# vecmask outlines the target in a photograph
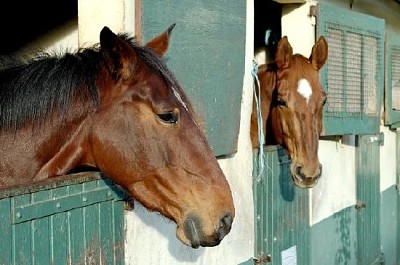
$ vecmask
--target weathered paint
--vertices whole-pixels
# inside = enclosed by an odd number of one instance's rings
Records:
[[[142,20],[143,42],[147,41],[171,24],[176,23],[168,52],[166,56],[168,65],[174,73],[191,100],[196,111],[202,121],[207,132],[207,136],[216,156],[236,154],[240,119],[240,108],[243,86],[246,34],[246,1],[222,1],[204,0],[192,2],[183,2],[178,0],[162,1],[142,0]]]
[[[282,257],[287,250],[291,249],[295,249],[297,264],[310,264],[310,252],[308,247],[311,243],[309,225],[309,193],[307,189],[301,189],[296,187],[293,182],[290,171],[290,160],[286,152],[282,147],[272,146],[267,146],[264,150],[264,157],[262,158],[263,168],[259,162],[259,154],[255,154],[254,161],[254,169],[253,173],[254,185],[255,223],[255,242],[256,240],[255,258],[261,259],[269,258],[271,264],[284,264]]]
[[[312,238],[310,246],[311,254],[311,264],[316,265],[322,264],[327,265],[350,264],[356,264],[356,239],[357,233],[356,229],[357,225],[356,218],[356,212],[354,206],[350,206],[337,212],[321,221],[311,227],[311,238]]]
[[[380,260],[381,253],[380,236],[380,204],[381,204],[379,183],[380,183],[379,161],[380,149],[380,142],[374,139],[377,139],[376,135],[364,135],[357,137],[356,160],[356,196],[357,202],[356,206],[357,212],[357,264],[372,264]]]
[[[397,185],[392,185],[385,190],[381,192],[381,202],[380,225],[382,252],[384,253],[385,265],[398,265],[400,262],[400,249],[399,226],[400,228],[399,209],[400,195]]]
[[[45,181],[43,186],[40,182],[37,186],[14,188],[0,191],[0,232],[2,236],[0,243],[0,264],[81,264],[85,262],[89,264],[124,264],[124,205],[125,194],[106,179],[101,179],[98,174],[85,174],[82,179],[77,176],[70,176],[66,179],[53,182]]]

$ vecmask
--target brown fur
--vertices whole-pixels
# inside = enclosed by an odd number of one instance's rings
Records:
[[[287,150],[292,162],[291,170],[294,182],[300,187],[313,187],[320,176],[322,168],[318,158],[318,143],[322,128],[322,111],[326,96],[319,79],[319,71],[327,61],[328,47],[324,38],[320,37],[313,48],[309,59],[299,54],[294,54],[286,36],[279,41],[274,63],[260,66],[258,73],[261,90],[261,108],[264,127],[263,132],[266,137],[265,142],[269,144],[280,144]],[[250,134],[253,148],[258,147],[258,128],[256,108],[254,103],[251,119],[251,129]],[[306,79],[312,88],[312,94],[307,104],[304,97],[297,92],[298,82],[302,79]]]
[[[177,236],[183,243],[193,247],[218,245],[225,235],[230,231],[235,212],[232,195],[229,185],[205,136],[195,119],[191,106],[179,85],[165,67],[160,58],[167,52],[171,27],[149,42],[147,48],[136,48],[124,39],[111,32],[108,28],[104,28],[100,36],[101,54],[105,61],[101,64],[97,87],[100,101],[97,107],[85,112],[80,111],[88,105],[80,100],[72,101],[68,107],[66,117],[62,119],[62,115],[53,110],[40,125],[27,122],[15,130],[2,129],[0,136],[0,154],[2,158],[0,164],[0,185],[12,185],[36,181],[67,174],[71,170],[80,166],[89,166],[98,169],[113,181],[127,190],[129,194],[151,211],[156,211],[177,223]],[[148,56],[153,64],[144,62],[144,56]]]

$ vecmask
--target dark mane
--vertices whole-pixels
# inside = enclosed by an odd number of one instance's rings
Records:
[[[100,98],[96,83],[103,61],[99,43],[89,48],[81,49],[74,53],[67,53],[61,56],[57,56],[46,53],[40,54],[30,60],[25,62],[13,56],[0,59],[0,129],[6,129],[17,128],[27,121],[34,122],[43,121],[49,113],[56,112],[65,118],[68,107],[73,100],[81,101],[83,114],[91,110],[99,105]],[[161,75],[169,87],[173,86],[179,93],[186,102],[186,97],[176,79],[159,57],[149,49],[138,45],[133,38],[129,37],[125,34],[120,34],[121,37],[131,44],[140,58],[152,69]]]

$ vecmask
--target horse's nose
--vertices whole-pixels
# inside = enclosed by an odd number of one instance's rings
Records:
[[[216,233],[220,241],[230,232],[233,219],[231,215],[231,214],[227,213],[229,214],[225,214],[221,220],[220,220]]]
[[[322,166],[320,163],[316,170],[313,171],[312,174],[306,174],[304,168],[300,165],[296,165],[295,170],[295,174],[293,175],[295,182],[296,185],[301,187],[308,188],[314,187],[317,183],[319,178],[321,177],[322,171]]]
[[[230,232],[233,220],[232,214],[226,212],[218,222],[216,227],[213,229],[211,234],[205,234],[204,230],[205,231],[201,221],[198,217],[194,215],[190,216],[185,220],[184,225],[184,231],[185,235],[190,242],[190,244],[193,248],[197,248],[200,246],[206,247],[210,247],[218,245],[225,236]]]
[[[312,172],[312,174],[306,174],[304,168],[300,165],[298,164],[295,169],[296,174],[300,179],[301,180],[306,180],[307,178],[312,179],[317,179],[321,176],[322,170],[322,166],[320,163],[317,169]]]

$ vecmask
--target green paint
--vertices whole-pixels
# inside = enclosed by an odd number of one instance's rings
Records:
[[[325,135],[358,134],[378,133],[379,129],[384,85],[384,56],[385,20],[323,3],[319,3],[319,11],[317,19],[318,33],[326,38],[329,46],[329,52],[327,64],[322,68],[321,79],[323,86],[327,92],[327,103],[324,108],[323,129]]]
[[[253,160],[254,166],[253,176],[254,182],[254,191],[255,217],[255,257],[258,258],[269,255],[271,259],[270,264],[281,264],[281,252],[290,248],[296,245],[297,251],[297,264],[310,264],[310,257],[309,246],[311,242],[309,224],[309,195],[308,190],[295,187],[291,178],[290,171],[290,161],[285,151],[280,147],[270,146],[265,148],[264,171],[259,180],[257,177],[259,168],[257,155],[255,155]]]
[[[19,195],[12,197],[13,190],[7,191],[7,197],[0,199],[0,232],[2,236],[0,243],[0,264],[82,264],[85,260],[87,264],[124,264],[124,202],[122,201],[125,197],[124,193],[115,186],[109,180],[98,179],[80,183],[67,182],[53,190],[48,187],[36,188],[35,191],[16,189],[14,193]],[[58,202],[61,207],[56,207]],[[18,212],[21,217],[17,217]]]
[[[400,262],[400,247],[398,235],[398,228],[399,224],[398,213],[399,196],[399,192],[395,184],[384,191],[381,195],[382,200],[381,207],[381,226],[381,236],[382,250],[384,254],[385,260],[385,265],[398,265]]]
[[[325,265],[352,264],[356,264],[356,235],[357,237],[355,210],[353,206],[340,211],[312,226],[311,228],[312,240],[310,249],[311,251],[311,264],[316,265],[324,264]]]
[[[12,256],[13,251],[12,250],[13,245],[12,244],[12,228],[10,220],[11,204],[11,198],[0,199],[0,233],[1,237],[0,244],[0,252],[1,250],[0,259],[0,264],[12,264],[13,257]]]
[[[381,202],[380,195],[380,171],[379,167],[380,155],[380,147],[379,142],[370,140],[376,135],[365,135],[361,136],[358,136],[358,144],[356,150],[356,201],[365,203],[366,207],[357,210],[357,265],[373,264],[381,257],[380,229],[380,206]]]
[[[246,1],[237,1],[225,0],[217,1],[209,0],[189,1],[171,0],[167,1],[155,0],[142,0],[142,25],[144,41],[148,41],[155,36],[169,27],[173,23],[177,23],[171,35],[171,43],[166,58],[166,62],[178,79],[191,101],[201,121],[205,123],[208,138],[216,156],[231,154],[237,152],[237,140],[240,123],[240,114],[243,84],[244,71],[246,28]]]
[[[387,77],[385,89],[385,125],[389,125],[392,129],[400,127],[400,109],[394,109],[392,100],[394,96],[392,92],[400,93],[399,88],[400,90],[400,36],[393,32],[388,31],[386,41],[386,49],[387,55],[386,57]],[[396,99],[399,100],[398,98],[398,93]]]

